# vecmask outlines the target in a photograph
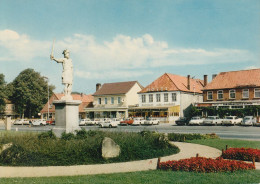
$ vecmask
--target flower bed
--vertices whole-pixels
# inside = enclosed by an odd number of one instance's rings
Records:
[[[254,165],[250,163],[246,163],[242,161],[226,160],[222,158],[213,159],[209,158],[199,157],[191,157],[193,158],[178,160],[180,161],[171,161],[163,162],[159,163],[159,169],[163,170],[184,171],[205,172],[203,173],[216,172],[224,172],[231,171],[231,172],[239,170],[248,170],[255,169]]]
[[[230,148],[228,149],[222,153],[222,158],[228,159],[241,160],[248,161],[252,161],[254,156],[256,162],[260,162],[260,151],[259,149],[245,148]]]

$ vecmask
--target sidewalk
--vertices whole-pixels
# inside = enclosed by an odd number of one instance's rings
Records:
[[[7,177],[39,177],[62,176],[86,175],[103,174],[113,173],[132,172],[152,170],[156,170],[158,158],[150,159],[145,160],[128,162],[107,164],[88,165],[66,166],[60,166],[38,167],[10,167],[0,166],[0,178]],[[221,151],[217,149],[210,147],[202,145],[188,143],[178,142],[170,142],[179,147],[180,151],[179,153],[174,155],[163,157],[162,156],[161,161],[176,160],[194,157],[198,154],[203,157],[211,158],[215,158],[221,155]],[[260,170],[260,163],[256,163],[256,168]]]

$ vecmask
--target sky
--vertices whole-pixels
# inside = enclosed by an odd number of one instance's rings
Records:
[[[165,73],[170,73],[185,76],[190,75],[201,80],[205,74],[210,82],[212,74],[217,74],[221,72],[260,68],[260,0],[254,0],[115,0],[0,0],[0,73],[4,74],[7,83],[12,82],[24,69],[31,68],[49,78],[49,84],[56,86],[55,93],[61,93],[64,87],[61,83],[62,65],[50,60],[50,55],[54,44],[53,54],[55,58],[63,58],[62,51],[68,49],[73,62],[74,70],[74,76],[73,91],[82,93],[91,94],[95,92],[96,83],[105,83],[127,81],[139,81],[141,85],[146,86]]]

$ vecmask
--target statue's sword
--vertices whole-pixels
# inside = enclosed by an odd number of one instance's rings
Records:
[[[55,40],[54,38],[52,47],[51,56],[53,57],[54,46]]]

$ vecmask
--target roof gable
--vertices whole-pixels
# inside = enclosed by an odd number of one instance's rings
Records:
[[[188,89],[187,82],[188,81],[187,77],[185,77],[173,74],[165,73],[149,85],[143,89],[140,93],[144,93],[152,91],[178,91],[193,92],[202,93],[202,92],[203,84],[202,86],[203,81],[199,79],[194,79],[190,78],[190,89]]]
[[[250,70],[242,70],[238,71],[222,72],[215,77],[203,90],[220,89],[240,88],[243,87],[255,87],[260,86],[260,69],[254,69]]]
[[[106,83],[102,85],[100,89],[93,94],[93,96],[102,95],[106,95],[121,94],[125,94],[137,83],[142,89],[142,86],[136,81],[130,81],[126,82],[122,82],[110,83]]]

